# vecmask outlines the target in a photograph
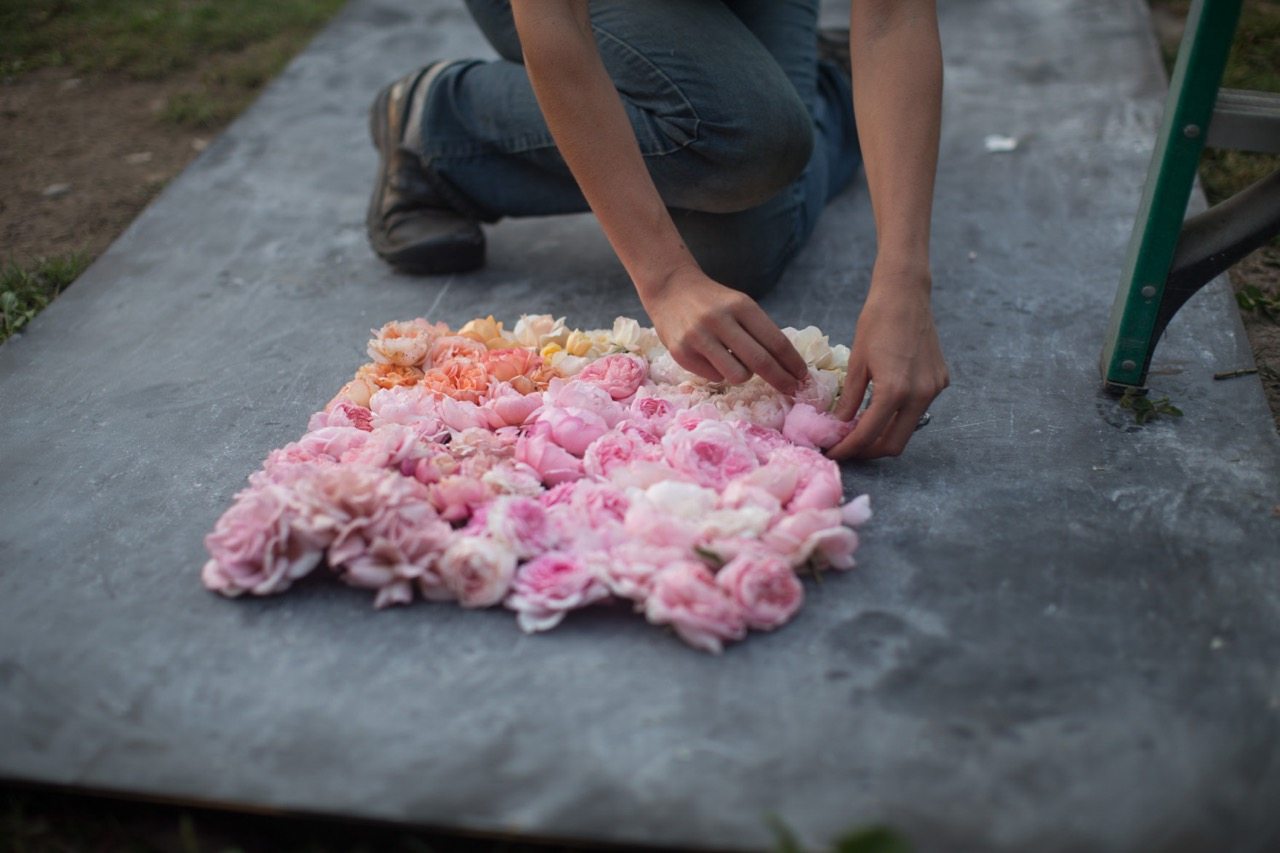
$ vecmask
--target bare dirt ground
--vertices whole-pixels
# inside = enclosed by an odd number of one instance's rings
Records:
[[[213,131],[194,132],[159,122],[156,117],[169,95],[191,85],[181,74],[158,82],[111,78],[77,77],[66,69],[43,69],[0,83],[0,180],[7,190],[0,197],[0,258],[22,265],[77,250],[95,258],[122,232],[161,188],[193,159]]]

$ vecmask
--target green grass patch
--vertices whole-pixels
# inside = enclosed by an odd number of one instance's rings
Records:
[[[28,266],[20,266],[9,261],[0,271],[0,342],[6,340],[21,329],[80,274],[88,264],[88,257],[82,253],[76,252],[49,259],[42,259]]]
[[[196,68],[206,56],[238,53],[266,41],[279,41],[289,56],[343,4],[341,0],[103,0],[0,0],[0,71],[10,75],[44,67],[69,67],[80,73],[115,72],[137,79],[162,79],[175,72]]]
[[[1222,85],[1228,88],[1280,92],[1280,0],[1250,0],[1244,4]],[[1206,195],[1211,203],[1216,203],[1236,193],[1280,167],[1280,156],[1243,152],[1206,149],[1201,162],[1200,175]],[[1170,0],[1159,4],[1184,18],[1191,4],[1187,0]],[[1162,47],[1167,68],[1171,70],[1179,47],[1176,43],[1165,43]],[[1280,246],[1279,239],[1271,245]]]

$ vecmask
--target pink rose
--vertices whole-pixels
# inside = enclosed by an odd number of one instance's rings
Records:
[[[795,404],[807,404],[818,411],[825,412],[829,411],[834,400],[837,389],[838,381],[836,374],[832,371],[820,370],[810,367],[808,376],[800,385],[794,396]]]
[[[841,526],[822,530],[810,536],[805,546],[810,550],[810,559],[820,568],[831,568],[839,570],[849,570],[856,566],[853,556],[859,545],[859,539],[857,533],[849,527]]]
[[[628,415],[626,407],[614,401],[607,391],[591,383],[578,380],[553,379],[543,396],[544,405],[550,408],[585,409],[599,416],[610,429],[615,426]]]
[[[616,429],[601,436],[590,444],[583,457],[584,469],[587,475],[599,479],[608,479],[615,468],[628,466],[638,461],[646,461],[655,462],[664,459],[661,445],[656,442],[647,442],[631,433]]]
[[[850,527],[858,527],[870,520],[872,516],[869,496],[865,494],[856,497],[841,508],[843,523]]]
[[[545,409],[539,416],[539,424],[547,424],[550,428],[550,436],[555,443],[576,457],[581,458],[590,444],[608,431],[609,426],[600,415],[587,409],[554,407]]]
[[[546,485],[551,486],[577,479],[583,476],[582,461],[558,445],[552,437],[550,424],[537,422],[528,431],[521,435],[516,447],[515,458],[533,468]]]
[[[653,624],[670,624],[684,641],[697,648],[716,654],[722,653],[722,641],[744,639],[747,628],[744,614],[731,597],[717,585],[715,578],[705,566],[692,562],[682,562],[660,573],[655,579],[651,593],[645,602],[645,617]]]
[[[370,409],[347,400],[336,400],[331,408],[321,412],[314,413],[309,420],[307,430],[312,431],[327,427],[351,427],[365,431],[372,431],[372,414]]]
[[[772,630],[787,622],[801,607],[803,600],[803,588],[791,567],[776,555],[743,553],[732,560],[717,573],[715,579],[718,586],[727,592],[737,605],[749,627],[758,630]]]
[[[626,354],[611,354],[597,359],[581,370],[576,376],[579,381],[589,382],[603,389],[615,400],[621,400],[631,397],[645,380],[647,372],[647,363],[642,357]]]
[[[612,594],[642,604],[651,592],[657,575],[669,567],[690,560],[689,551],[676,547],[656,545],[630,539],[619,542],[606,550],[589,552],[588,564]]]
[[[784,436],[797,445],[812,449],[825,449],[833,447],[851,432],[855,425],[855,421],[843,421],[824,411],[820,411],[805,403],[797,403],[787,415],[782,430]]]
[[[488,607],[498,603],[506,596],[514,576],[517,562],[516,554],[504,544],[483,536],[457,535],[445,551],[436,566],[438,581],[463,607],[476,608]],[[423,589],[424,596],[438,601],[442,594],[439,586],[429,582]]]
[[[536,471],[524,463],[509,459],[500,461],[482,475],[481,480],[496,495],[515,495],[538,498],[544,491],[542,483]]]
[[[838,464],[816,451],[801,447],[791,446],[777,450],[770,455],[768,464],[773,465],[789,466],[798,474],[797,490],[786,505],[787,510],[812,509],[825,509],[839,506],[843,493]]]
[[[441,518],[451,522],[463,521],[469,517],[477,507],[486,502],[491,496],[487,487],[478,479],[460,474],[443,477],[440,481],[430,486],[431,501],[436,508]]]
[[[491,385],[487,401],[484,405],[502,425],[520,426],[527,422],[542,406],[542,394],[537,392],[522,394],[508,384],[499,382]]]
[[[526,497],[511,497],[503,496],[488,503],[485,518],[485,528],[492,538],[504,543],[521,559],[529,559],[551,548],[555,539],[554,533],[548,521],[547,512],[537,500]]]
[[[607,597],[608,591],[587,566],[576,554],[552,550],[537,557],[520,567],[516,574],[511,593],[506,599],[505,606],[517,612],[520,628],[527,633],[549,630],[559,624],[569,610],[583,607]]]
[[[823,509],[804,509],[784,515],[761,537],[763,543],[788,561],[793,568],[807,561],[824,535],[831,535],[831,531],[850,530],[842,525],[840,510],[833,508]]]
[[[370,407],[372,414],[372,425],[376,427],[388,424],[398,424],[411,427],[420,435],[431,439],[444,429],[439,416],[439,399],[427,389],[417,385],[403,385],[379,390],[370,398]]]
[[[730,422],[703,419],[691,428],[669,432],[663,438],[663,446],[667,460],[675,469],[692,475],[699,484],[721,490],[734,478],[759,466],[755,453],[747,446],[740,433]]]
[[[791,446],[789,441],[777,430],[755,424],[742,427],[740,431],[745,442],[756,454],[758,461],[763,463],[767,461],[773,452],[781,448]]]
[[[321,558],[327,539],[300,525],[297,507],[290,491],[284,486],[268,483],[239,492],[232,505],[218,520],[213,531],[205,537],[204,543],[211,557],[202,569],[202,580],[208,589],[233,597],[247,591],[257,596],[283,592],[292,582],[313,570]]]
[[[350,452],[358,450],[371,442],[371,433],[352,427],[325,427],[306,434],[296,442],[286,446],[286,449],[293,449],[299,452],[326,457],[333,461],[339,461]]]
[[[637,392],[630,405],[630,413],[635,417],[643,420],[659,431],[663,431],[668,423],[673,419],[677,406],[669,400],[659,396],[652,396],[650,388],[644,388]]]
[[[724,491],[722,500],[726,505],[737,506],[747,502],[764,506],[757,492],[764,491],[780,506],[787,504],[793,497],[800,482],[800,471],[788,465],[783,461],[767,463],[733,480]]]

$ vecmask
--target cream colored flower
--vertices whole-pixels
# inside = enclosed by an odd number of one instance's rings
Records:
[[[489,349],[498,349],[509,348],[517,345],[515,341],[507,335],[502,323],[496,320],[491,314],[482,319],[477,318],[470,321],[459,330],[458,334],[483,344]]]
[[[782,330],[809,365],[822,369],[829,369],[835,366],[835,361],[828,337],[815,326],[809,326],[799,330],[789,327]]]
[[[518,345],[540,349],[550,344],[563,344],[568,332],[563,317],[555,318],[548,314],[522,315],[516,323],[510,334]]]

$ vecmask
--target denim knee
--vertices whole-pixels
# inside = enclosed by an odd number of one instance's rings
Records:
[[[771,96],[753,91],[735,116],[720,120],[700,118],[697,141],[691,146],[693,154],[705,161],[705,168],[689,190],[694,202],[687,207],[712,213],[735,213],[757,207],[794,182],[809,162],[814,148],[814,129],[810,113],[795,93],[789,89]]]

